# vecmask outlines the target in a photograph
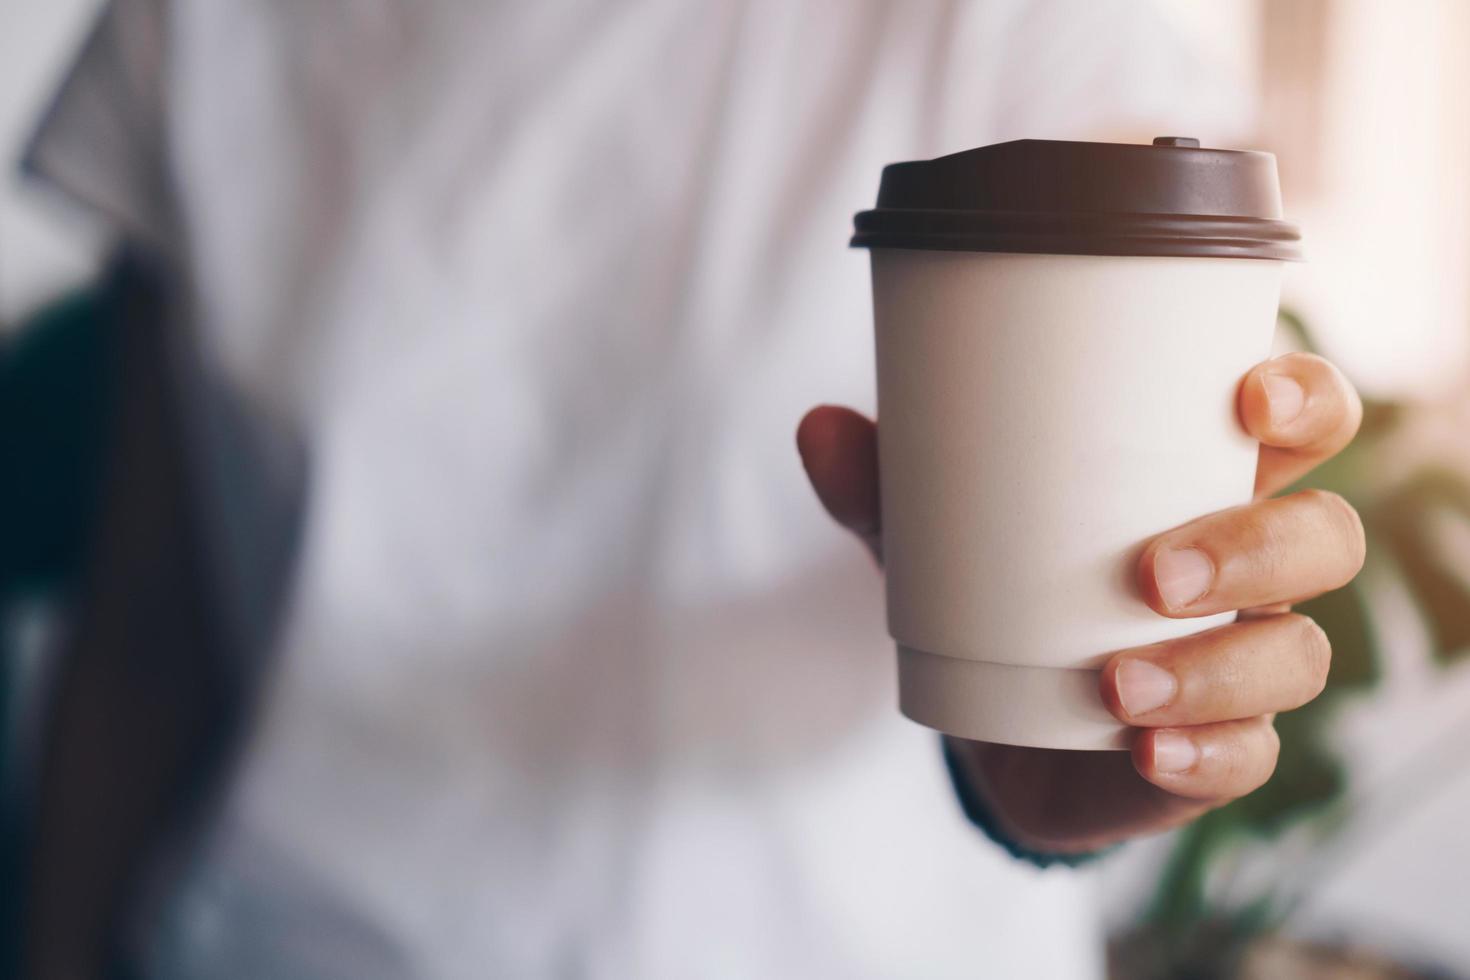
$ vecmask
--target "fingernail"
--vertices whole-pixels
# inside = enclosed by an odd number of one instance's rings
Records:
[[[1264,374],[1263,385],[1266,395],[1271,423],[1275,427],[1282,427],[1292,422],[1301,414],[1305,403],[1305,392],[1300,383],[1290,376],[1278,374]]]
[[[1201,598],[1210,588],[1214,574],[1214,569],[1209,557],[1197,549],[1163,549],[1154,558],[1154,575],[1161,598],[1170,610],[1182,609]]]
[[[1154,735],[1153,750],[1154,768],[1161,773],[1182,773],[1192,768],[1198,762],[1199,752],[1192,740],[1186,736],[1171,732],[1158,732]]]
[[[1125,711],[1131,716],[1148,713],[1169,703],[1176,695],[1178,688],[1177,680],[1172,673],[1150,662],[1142,660],[1125,660],[1117,667],[1116,678],[1119,699]]]

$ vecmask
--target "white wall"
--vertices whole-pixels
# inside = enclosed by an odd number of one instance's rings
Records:
[[[95,231],[82,223],[79,215],[66,212],[43,200],[33,187],[26,186],[17,173],[17,161],[26,137],[100,4],[98,0],[3,0],[0,4],[0,324],[11,322],[27,309],[67,284],[82,280],[94,270],[99,243]]]
[[[1337,0],[1331,5],[1324,90],[1320,174],[1314,200],[1295,201],[1294,215],[1303,225],[1309,261],[1291,277],[1289,287],[1325,336],[1333,357],[1372,393],[1423,400],[1463,387],[1470,347],[1470,142],[1470,6],[1461,0],[1410,0],[1392,5],[1373,0]]]

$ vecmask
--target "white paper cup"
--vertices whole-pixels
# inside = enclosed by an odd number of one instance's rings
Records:
[[[1251,499],[1258,447],[1237,421],[1236,397],[1241,376],[1269,354],[1283,265],[1276,260],[1181,256],[1037,254],[874,247],[872,261],[879,400],[879,452],[889,631],[899,646],[900,709],[911,719],[944,732],[985,741],[1069,749],[1126,748],[1129,732],[1104,709],[1098,690],[1099,668],[1115,650],[1174,638],[1229,622],[1234,613],[1178,620],[1161,617],[1144,605],[1135,585],[1135,565],[1145,541],[1171,527]]]

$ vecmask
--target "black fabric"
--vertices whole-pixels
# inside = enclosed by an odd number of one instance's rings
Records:
[[[92,488],[80,494],[96,511],[77,526],[40,537],[29,572],[71,570],[75,594],[44,720],[26,898],[27,945],[54,958],[57,950],[81,963],[128,962],[143,954],[135,940],[148,934],[226,784],[266,680],[276,612],[289,588],[302,495],[300,456],[265,436],[217,373],[210,372],[197,352],[187,290],[160,256],[129,248],[114,261],[96,311],[101,344],[100,419],[78,427],[102,433],[100,461],[91,463]],[[46,542],[68,544],[69,560],[46,554]],[[73,938],[89,947],[72,953]]]
[[[106,406],[110,398],[111,335],[101,324],[108,299],[105,290],[100,288],[73,293],[42,309],[22,326],[0,352],[0,455],[7,478],[0,480],[0,598],[73,584],[94,526],[102,468]]]
[[[942,752],[954,791],[964,813],[971,823],[1014,858],[1044,869],[1054,866],[1076,867],[1090,863],[1111,852],[1114,848],[1078,854],[1063,854],[1034,851],[1022,846],[1000,829],[993,815],[981,796],[967,778],[947,739],[941,739]]]
[[[94,533],[106,437],[106,407],[111,397],[110,336],[102,321],[108,302],[106,290],[100,287],[71,293],[47,305],[21,323],[0,350],[0,459],[5,477],[0,483],[0,976],[15,976],[19,968],[25,854],[30,836],[29,812],[34,774],[33,699],[41,689],[44,662],[37,656],[36,637],[20,637],[10,616],[22,604],[32,611],[60,609],[81,576],[87,546]]]

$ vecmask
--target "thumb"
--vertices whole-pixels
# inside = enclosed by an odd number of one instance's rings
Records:
[[[808,412],[798,426],[796,436],[798,450],[808,477],[820,502],[836,521],[860,537],[880,559],[880,520],[876,424],[854,410],[837,406],[819,406]]]

